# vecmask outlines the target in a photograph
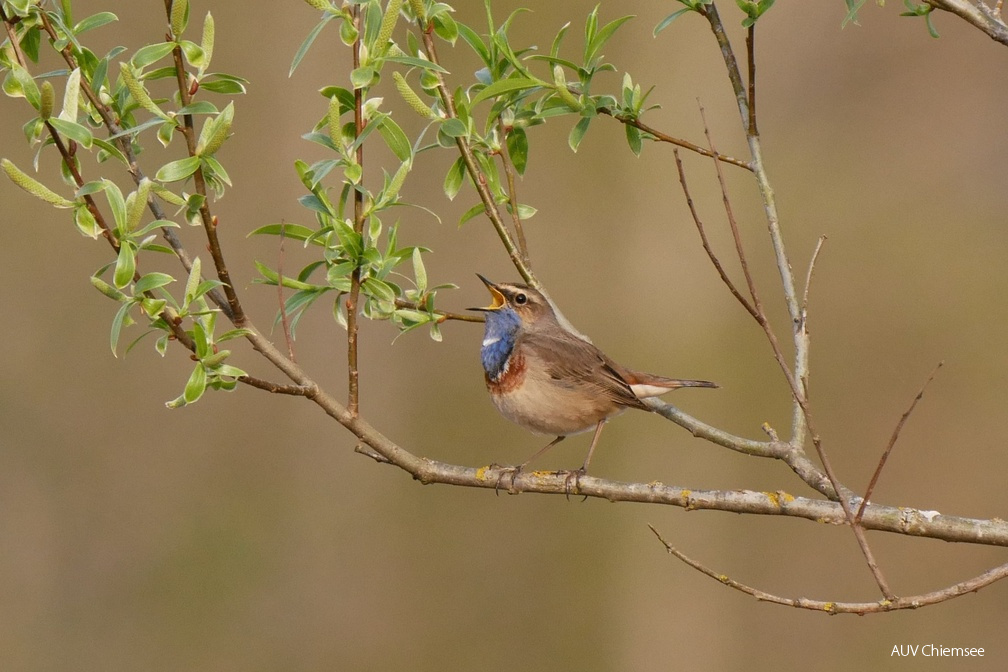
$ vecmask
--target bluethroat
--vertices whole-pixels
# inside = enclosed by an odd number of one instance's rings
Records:
[[[496,284],[477,274],[492,295],[491,306],[470,309],[485,312],[485,330],[481,353],[486,383],[493,403],[504,417],[536,433],[556,435],[555,439],[512,470],[512,480],[529,463],[568,436],[594,428],[594,434],[583,465],[568,476],[567,489],[569,495],[572,475],[577,489],[577,480],[586,472],[604,424],[627,408],[650,410],[641,400],[684,387],[716,388],[716,384],[707,381],[675,379],[630,370],[616,363],[591,343],[563,328],[548,300],[537,289],[521,284]]]

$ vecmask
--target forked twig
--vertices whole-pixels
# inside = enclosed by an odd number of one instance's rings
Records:
[[[758,319],[758,314],[750,302],[741,293],[727,274],[718,258],[711,247],[703,225],[689,191],[687,183],[683,164],[679,155],[678,149],[672,149],[680,181],[691,215],[700,235],[702,246],[722,280],[732,294],[739,302],[753,317]]]
[[[883,469],[904,425],[914,410],[917,404],[922,398],[925,391],[936,375],[939,369],[943,366],[944,362],[940,361],[935,367],[914,398],[909,406],[900,418],[881,457],[876,469],[869,483],[855,519],[859,523]]]
[[[714,164],[722,194],[723,201],[736,248],[752,299],[752,304],[755,310],[754,317],[762,328],[773,350],[774,356],[791,389],[794,400],[799,405],[812,439],[813,444],[828,479],[834,490],[868,566],[878,586],[885,598],[891,600],[895,598],[875,559],[863,530],[856,520],[849,500],[836,477],[814,424],[803,379],[800,387],[794,373],[788,366],[779,342],[767,317],[748,266],[737,223],[734,217],[727,191],[727,187],[720,162],[715,160]],[[705,134],[712,152],[716,153],[702,105],[700,105],[700,113],[703,120]]]
[[[831,615],[846,613],[862,615],[872,613],[881,613],[907,609],[914,609],[949,600],[970,592],[975,592],[995,582],[1008,576],[1008,564],[993,568],[975,577],[939,590],[919,595],[889,598],[873,602],[843,602],[814,600],[806,598],[788,598],[769,593],[732,579],[727,575],[713,570],[684,554],[667,542],[651,524],[647,525],[665,547],[667,552],[694,569],[711,578],[729,587],[762,601],[809,610],[825,612]]]

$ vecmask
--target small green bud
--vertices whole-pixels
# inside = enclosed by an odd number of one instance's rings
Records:
[[[42,83],[41,90],[40,117],[44,120],[48,120],[52,114],[54,103],[54,89],[50,81],[47,80]]]
[[[438,117],[431,108],[425,104],[421,98],[411,88],[403,75],[397,71],[393,71],[393,77],[396,88],[407,104],[421,116],[430,119],[435,119]]]

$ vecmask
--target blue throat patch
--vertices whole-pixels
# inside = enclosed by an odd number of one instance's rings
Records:
[[[512,308],[504,308],[486,312],[484,343],[481,350],[481,359],[484,370],[493,381],[500,376],[506,365],[513,349],[521,321],[517,313]]]

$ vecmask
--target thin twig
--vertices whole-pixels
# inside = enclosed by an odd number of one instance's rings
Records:
[[[904,425],[914,410],[917,404],[922,398],[926,389],[945,362],[940,361],[935,367],[914,398],[909,406],[900,418],[881,457],[876,469],[870,481],[856,516],[856,521],[860,521],[869,500],[874,490],[881,473],[896,442]]]
[[[614,112],[606,108],[599,108],[598,113],[609,116],[622,123],[636,128],[652,136],[658,141],[668,143],[729,164],[752,171],[751,165],[744,161],[724,154],[714,153],[710,150],[685,140],[668,135],[630,116]]]
[[[776,359],[791,389],[793,398],[800,407],[817,453],[826,475],[834,489],[869,568],[884,597],[891,600],[895,598],[875,559],[863,531],[856,520],[849,500],[836,477],[814,425],[808,399],[808,390],[799,386],[795,375],[788,366],[776,335],[767,317],[749,269],[737,224],[735,220],[727,193],[727,188],[720,162],[715,160],[714,163],[727,215],[739,257],[756,312],[755,318],[762,328],[773,350]],[[703,109],[701,104],[700,112],[711,151],[715,151]],[[796,338],[801,333],[805,333],[804,329],[796,329]],[[788,274],[792,279],[792,293],[794,280],[789,267]],[[708,9],[715,11],[712,4]]]
[[[806,598],[789,598],[776,595],[747,585],[715,571],[686,555],[668,543],[650,523],[648,526],[665,548],[667,552],[697,571],[729,587],[762,601],[809,610],[825,612],[832,615],[846,613],[862,615],[872,613],[881,613],[907,609],[914,609],[946,601],[970,592],[975,592],[995,582],[1008,576],[1008,564],[1001,565],[973,578],[939,590],[919,595],[900,597],[872,602],[846,602],[813,600]]]
[[[530,263],[528,248],[518,207],[517,191],[515,177],[515,170],[509,155],[509,150],[507,144],[507,131],[502,120],[498,119],[498,128],[500,133],[502,147],[499,153],[504,168],[508,189],[508,195],[512,218],[520,254],[526,265]]]
[[[498,235],[516,269],[525,281],[537,289],[543,289],[521,252],[500,215],[493,196],[488,187],[486,178],[480,170],[468,141],[463,135],[456,138],[457,147],[482,203],[486,214]],[[438,94],[444,111],[448,118],[458,118],[452,97],[441,72],[435,71]],[[429,60],[436,64],[440,64],[433,36],[433,24],[425,25],[420,20],[419,25],[426,54]]]
[[[703,247],[708,256],[722,280],[732,294],[752,317],[757,317],[756,310],[749,301],[739,291],[724,269],[720,261],[712,249],[688,188],[683,164],[679,155],[678,149],[672,149],[675,160],[681,186],[689,209],[700,236]]]
[[[361,283],[361,267],[356,265],[351,274],[351,286],[346,302],[347,318],[348,408],[351,414],[355,416],[359,413],[358,325],[358,305]],[[357,33],[352,49],[353,66],[355,70],[360,67],[363,29],[361,22],[361,12],[359,3],[352,6],[353,23]],[[364,223],[363,192],[363,170],[361,181],[354,189],[354,231],[362,236]],[[359,87],[354,87],[354,134],[355,140],[360,137],[364,130],[363,107],[363,90]],[[356,150],[356,160],[359,167],[363,169],[363,143],[359,143]]]
[[[120,135],[122,130],[109,107],[103,103],[85,77],[80,82],[81,90],[102,119],[103,123],[111,136],[118,136],[113,141],[126,158],[129,172],[135,184],[139,185],[145,176],[138,163],[129,136]],[[187,273],[191,273],[192,261],[173,229],[169,227],[161,227],[162,236],[171,248]],[[210,299],[230,320],[234,321],[234,314],[225,297],[216,289],[212,289],[206,294]],[[156,220],[166,220],[170,219],[154,197],[148,199],[148,207]],[[40,15],[43,28],[53,41],[60,40],[47,14],[43,11]],[[78,65],[69,43],[59,52],[71,70],[76,69]]]
[[[281,384],[247,375],[238,378],[238,382],[275,394],[282,394],[296,396],[307,396],[314,390],[309,386],[294,384]]]
[[[748,110],[749,114],[747,134],[752,137],[758,136],[756,109],[756,73],[755,48],[754,44],[755,40],[755,22],[748,27],[746,35],[748,75]]]
[[[230,308],[232,322],[239,327],[246,327],[246,317],[232,281],[217,234],[218,220],[210,211],[205,178],[201,165],[193,174],[194,190],[204,199],[199,211],[208,243],[207,247],[212,257],[218,278],[223,284],[222,288]],[[192,99],[188,73],[186,69],[181,46],[176,45],[172,52],[180,103],[182,107],[188,106]],[[181,129],[186,142],[189,157],[196,157],[197,140],[192,114],[184,114]],[[165,0],[166,13],[170,21],[172,0]]]
[[[485,320],[482,315],[475,315],[461,314],[437,309],[432,312],[439,316],[438,322],[440,323],[449,320],[477,323],[483,323]],[[396,297],[394,305],[398,308],[404,308],[422,311],[426,310],[415,302]]]
[[[15,54],[16,59],[19,65],[26,68],[27,62],[17,37],[15,27],[9,20],[2,7],[0,7],[0,18],[4,23],[10,44]]]
[[[293,340],[287,313],[286,308],[283,289],[283,267],[285,248],[284,249],[285,237],[285,226],[283,222],[280,228],[278,262],[277,272],[278,278],[277,282],[279,307],[283,331],[288,352],[288,356],[291,361],[296,363],[296,359],[293,347]]]
[[[804,325],[807,313],[808,300],[811,282],[816,262],[823,244],[827,240],[827,235],[821,235],[818,240],[810,260],[806,275],[801,306],[802,323]]]

